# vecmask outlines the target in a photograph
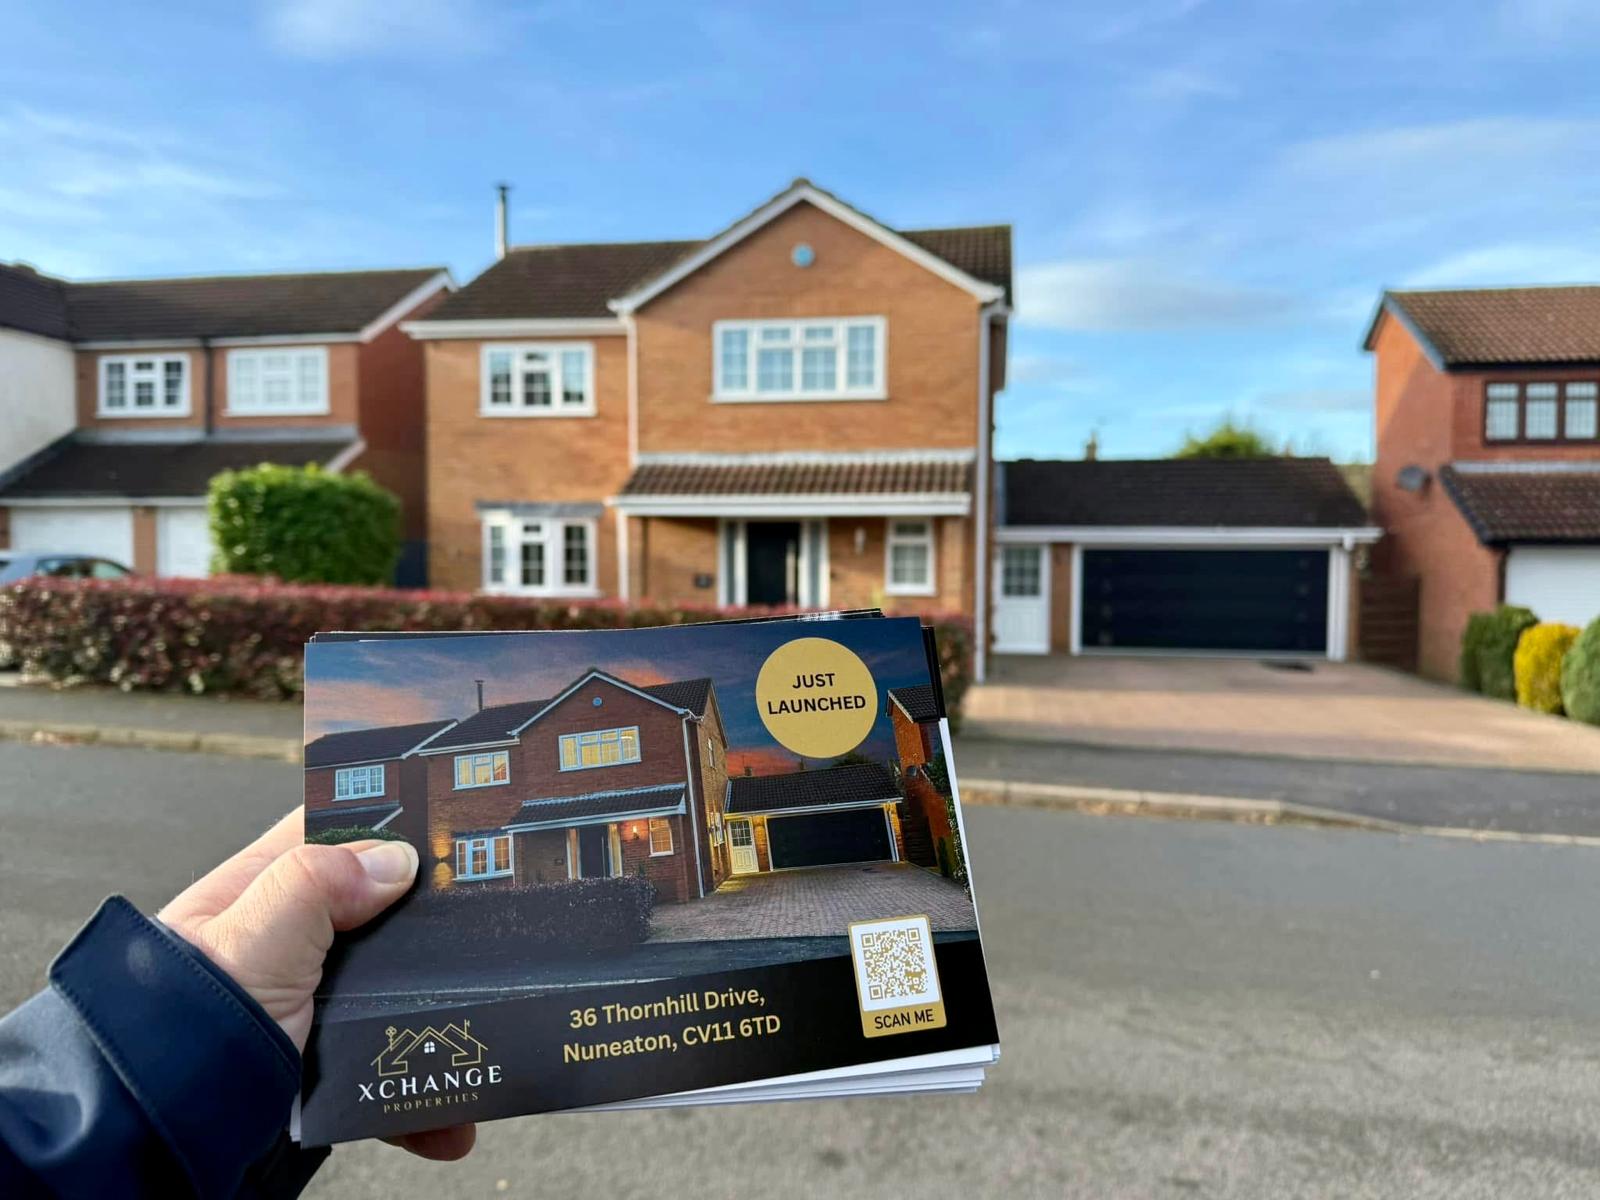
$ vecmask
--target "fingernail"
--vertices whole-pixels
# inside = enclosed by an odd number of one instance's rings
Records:
[[[416,850],[406,842],[386,842],[358,853],[358,859],[370,879],[381,884],[394,884],[410,881],[417,872],[419,859]]]

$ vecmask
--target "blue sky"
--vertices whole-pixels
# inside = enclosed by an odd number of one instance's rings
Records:
[[[755,702],[755,682],[764,661],[779,646],[798,636],[823,636],[848,646],[864,660],[879,688],[878,718],[857,752],[887,762],[895,757],[892,727],[883,704],[886,690],[929,683],[929,672],[918,618],[828,622],[798,631],[792,623],[760,623],[474,637],[317,643],[307,648],[305,730],[308,743],[328,732],[469,716],[475,709],[475,680],[484,679],[485,703],[492,705],[554,697],[595,666],[638,686],[711,676],[727,732],[730,761],[736,771],[748,763],[757,775],[793,771],[799,758],[780,746],[764,727]]]
[[[1381,286],[1587,281],[1600,277],[1597,55],[1600,7],[1589,0],[1519,0],[1423,5],[1305,0],[1117,0],[1103,3],[497,4],[487,0],[245,0],[240,4],[0,3],[0,255],[73,277],[446,263],[465,281],[492,257],[491,183],[512,181],[514,241],[706,236],[802,173],[892,225],[1012,221],[1020,275],[1011,385],[999,408],[1001,454],[1076,454],[1094,429],[1107,456],[1159,455],[1227,413],[1301,449],[1355,459],[1370,454],[1370,366],[1358,343]]]

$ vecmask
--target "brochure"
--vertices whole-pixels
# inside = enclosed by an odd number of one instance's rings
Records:
[[[321,985],[293,1133],[308,1146],[544,1111],[976,1089],[998,1054],[998,1037],[967,864],[959,795],[931,633],[915,619],[852,613],[849,619],[804,618],[621,630],[428,635],[320,635],[307,647],[305,789],[307,840],[407,839],[422,859],[416,888],[375,922],[337,940]]]

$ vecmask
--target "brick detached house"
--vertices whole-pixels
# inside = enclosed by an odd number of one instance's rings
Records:
[[[430,581],[436,586],[553,597],[614,597],[672,603],[832,606],[969,612],[985,628],[993,396],[1004,385],[1011,260],[1009,226],[896,231],[800,180],[709,240],[505,247],[495,265],[406,329],[426,345]]]
[[[209,480],[221,470],[268,462],[366,470],[402,499],[412,581],[421,582],[421,545],[425,522],[422,351],[398,324],[427,312],[451,286],[448,272],[439,268],[78,283],[49,277],[24,267],[0,265],[0,544],[19,550],[63,550],[94,554],[155,575],[194,576],[208,573],[211,548],[204,501]]]
[[[1373,479],[1373,515],[1387,532],[1374,560],[1383,571],[1419,580],[1419,663],[1424,675],[1454,680],[1467,614],[1504,602],[1525,605],[1545,620],[1584,624],[1600,612],[1600,303],[1600,286],[1385,292],[1364,343],[1375,358],[1377,455]]]
[[[640,685],[592,668],[555,697],[488,706],[464,719],[343,732],[317,738],[306,749],[306,831],[356,827],[392,830],[420,849],[425,887],[520,884],[642,874],[655,883],[659,899],[677,903],[710,894],[731,875],[864,861],[902,861],[920,823],[904,813],[900,792],[886,768],[868,763],[766,776],[728,776],[726,732],[710,678]]]

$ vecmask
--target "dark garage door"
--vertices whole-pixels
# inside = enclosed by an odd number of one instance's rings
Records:
[[[1226,650],[1276,652],[1326,652],[1329,559],[1327,550],[1084,550],[1081,643],[1084,648]]]
[[[892,857],[885,817],[881,808],[770,818],[767,824],[770,856],[774,868],[809,866],[888,859]]]

